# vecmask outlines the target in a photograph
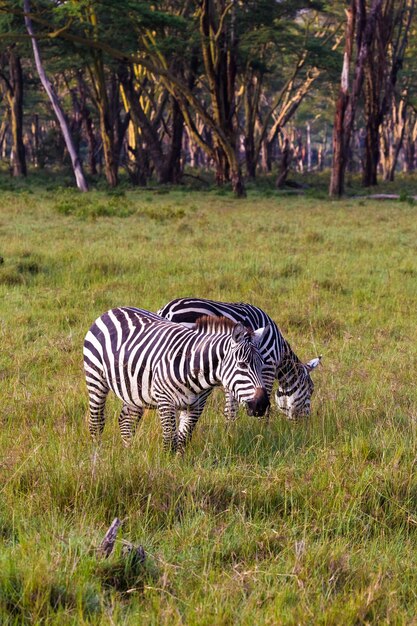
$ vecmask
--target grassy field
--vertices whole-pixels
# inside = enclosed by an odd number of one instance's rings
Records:
[[[164,624],[168,625],[297,624],[417,624],[417,340],[417,208],[408,202],[379,202],[351,199],[335,202],[319,197],[277,196],[269,190],[250,190],[245,201],[234,200],[228,192],[177,190],[96,191],[84,196],[55,184],[14,186],[6,183],[0,199],[0,624]],[[86,428],[87,399],[82,370],[82,338],[94,319],[110,307],[130,304],[154,311],[171,298],[183,295],[250,301],[262,307],[275,319],[297,354],[305,360],[323,353],[323,364],[314,375],[313,416],[307,421],[290,423],[274,409],[269,423],[244,415],[227,427],[222,416],[223,397],[219,390],[211,397],[183,460],[164,454],[156,412],[147,411],[130,450],[123,449],[117,427],[118,401],[109,398],[103,445],[96,456]],[[115,552],[107,561],[97,554],[97,547],[115,515],[124,520]],[[124,559],[120,539],[143,545],[148,557],[143,565]]]

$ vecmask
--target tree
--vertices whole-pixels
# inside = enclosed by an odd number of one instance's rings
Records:
[[[11,44],[2,54],[0,58],[0,80],[3,91],[6,97],[11,128],[12,144],[12,172],[14,177],[26,176],[27,172],[26,161],[25,148],[23,140],[23,77],[21,61],[15,44]]]
[[[24,0],[24,18],[26,27],[31,40],[34,54],[35,62],[40,79],[49,98],[59,123],[71,160],[72,165],[78,188],[84,192],[88,191],[88,187],[79,158],[74,146],[66,118],[57,96],[47,76],[43,67],[31,19],[31,12],[29,0]]]
[[[23,137],[23,124],[24,80],[22,68],[22,54],[25,54],[25,47],[20,41],[7,42],[0,52],[0,87],[3,94],[6,107],[2,128],[4,141],[8,127],[10,128],[11,146],[11,174],[16,177],[25,176],[27,172],[26,155]],[[12,15],[0,15],[0,32],[5,34],[12,29],[22,32],[20,20]]]
[[[271,159],[272,147],[280,131],[293,116],[328,63],[329,53],[337,28],[337,21],[322,13],[322,3],[304,3],[284,2],[277,3],[263,2],[259,8],[258,3],[254,4],[251,11],[246,7],[248,24],[243,24],[240,47],[241,55],[239,66],[244,66],[239,72],[240,90],[243,94],[244,104],[244,141],[247,171],[249,176],[254,177],[260,153],[263,148],[265,170],[271,171]]]
[[[341,196],[344,192],[344,186],[345,172],[349,156],[351,137],[359,97],[362,91],[365,67],[376,31],[376,24],[380,13],[383,0],[372,0],[371,6],[367,14],[365,0],[352,0],[349,8],[346,12],[347,18],[345,34],[345,47],[339,95],[336,105],[333,136],[333,159],[329,195],[334,196]],[[353,55],[355,38],[356,38],[356,54],[352,87],[350,87],[350,67]]]
[[[380,11],[377,15],[375,27],[376,31],[365,64],[364,99],[365,135],[365,158],[363,180],[365,186],[377,184],[377,168],[380,157],[380,145],[381,147],[381,160],[384,172],[384,179],[393,180],[395,168],[403,138],[406,120],[407,98],[409,87],[407,79],[404,84],[399,86],[398,80],[402,70],[415,6],[414,0],[384,0]]]

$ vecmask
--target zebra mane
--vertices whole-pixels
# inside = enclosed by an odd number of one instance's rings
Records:
[[[195,323],[195,328],[198,332],[211,333],[231,333],[238,323],[234,321],[227,317],[223,316],[214,316],[206,315],[198,318]],[[245,327],[249,334],[253,334],[252,329]]]

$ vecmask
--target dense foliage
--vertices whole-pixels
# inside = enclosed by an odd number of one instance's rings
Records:
[[[213,171],[219,186],[230,180],[236,195],[245,195],[245,180],[278,167],[277,186],[284,187],[291,167],[300,171],[326,168],[335,158],[344,172],[332,191],[343,193],[345,169],[364,169],[364,184],[376,184],[378,175],[391,180],[400,165],[409,171],[414,169],[417,127],[414,104],[415,84],[415,29],[414,0],[355,0],[344,2],[263,0],[259,2],[200,0],[138,2],[134,0],[92,0],[60,2],[2,0],[0,7],[0,87],[3,97],[1,102],[0,149],[3,160],[9,162],[14,176],[25,176],[27,169],[68,165],[71,143],[91,181],[103,172],[110,187],[118,186],[121,167],[133,184],[146,185],[151,178],[163,183],[179,183],[185,172]],[[70,140],[56,119],[39,82],[39,67],[35,68],[28,31],[30,22],[45,73],[68,119]],[[342,66],[345,83],[337,100]],[[330,140],[335,115],[333,145]]]

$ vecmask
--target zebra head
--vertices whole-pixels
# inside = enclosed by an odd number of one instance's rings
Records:
[[[293,361],[285,362],[278,368],[278,374],[279,386],[276,392],[276,402],[279,409],[290,419],[296,419],[300,417],[309,417],[311,413],[311,399],[314,389],[314,384],[310,376],[310,372],[318,366],[321,360],[321,355],[305,364]]]
[[[269,406],[269,400],[262,376],[263,360],[257,347],[268,327],[263,328],[253,331],[247,328],[240,323],[235,323],[233,327],[230,342],[220,366],[220,378],[223,385],[239,403],[245,404],[249,415],[263,416]]]

